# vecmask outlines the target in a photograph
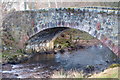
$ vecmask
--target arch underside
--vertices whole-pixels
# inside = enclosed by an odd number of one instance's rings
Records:
[[[104,42],[104,39],[102,37],[106,37],[106,36],[104,36],[103,34],[97,33],[95,30],[95,29],[92,30],[92,29],[90,30],[90,28],[89,29],[86,29],[82,27],[81,28],[78,28],[77,26],[74,27],[73,26],[71,27],[69,26],[69,27],[52,27],[52,28],[43,29],[42,31],[39,32],[37,34],[31,37],[28,41],[32,42],[30,40],[36,37],[36,39],[33,40],[38,40],[38,42],[39,42],[38,45],[39,43],[43,43],[47,41],[50,42],[51,40],[56,39],[60,34],[63,33],[65,30],[74,28],[73,29],[77,29],[81,31],[83,31],[91,35],[92,36],[96,38],[101,41],[104,44],[111,50],[112,50],[111,47],[108,44]],[[43,36],[46,35],[46,34],[44,34],[44,32],[47,32],[47,34],[58,34],[51,37],[46,37],[46,39],[43,42],[40,42],[40,40],[42,41],[42,39],[39,38],[40,36]],[[55,32],[55,29],[58,28],[58,31],[56,30],[56,32]],[[35,43],[36,44],[36,42],[33,41],[33,43],[32,44],[34,44]],[[54,31],[55,33],[53,33]],[[49,32],[51,32],[49,33]],[[60,31],[61,31],[61,32]],[[60,33],[59,33],[60,32]],[[44,34],[44,35],[43,34]],[[99,35],[98,34],[99,34]],[[51,44],[52,45],[52,44]],[[47,45],[46,45],[47,46]],[[115,53],[115,52],[114,53]]]

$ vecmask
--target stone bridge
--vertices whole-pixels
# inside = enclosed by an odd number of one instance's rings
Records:
[[[118,36],[120,35],[118,26],[120,22],[119,18],[120,12],[116,9],[109,8],[109,9],[96,8],[92,8],[86,7],[88,8],[61,8],[43,9],[39,10],[25,11],[19,11],[14,13],[21,15],[23,18],[23,22],[21,19],[21,23],[26,23],[27,26],[29,26],[29,29],[27,29],[26,33],[21,40],[23,41],[28,41],[35,37],[32,36],[35,36],[42,31],[50,28],[61,27],[66,27],[78,29],[84,31],[97,38],[98,39],[112,50],[116,55],[120,56],[120,51],[119,53],[120,47],[118,43]],[[19,17],[18,16],[16,20],[18,20]],[[11,24],[14,25],[15,25],[15,23]],[[26,40],[22,40],[23,38]],[[22,14],[22,15],[20,14],[21,12]],[[19,25],[23,26],[21,24]],[[17,17],[13,17],[15,18]]]

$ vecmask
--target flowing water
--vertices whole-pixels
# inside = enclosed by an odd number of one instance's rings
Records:
[[[105,46],[104,46],[100,44],[98,45],[94,45],[90,47],[84,49],[80,49],[72,51],[66,51],[63,53],[62,54],[59,52],[56,54],[36,54],[33,56],[27,61],[25,61],[25,63],[13,65],[11,64],[3,65],[3,71],[2,69],[3,77],[4,78],[45,78],[50,77],[54,70],[58,70],[62,68],[62,69],[67,70],[73,69],[84,70],[87,65],[91,65],[95,67],[95,71],[101,71],[105,69],[111,64],[117,62],[115,62],[117,58],[114,53]]]

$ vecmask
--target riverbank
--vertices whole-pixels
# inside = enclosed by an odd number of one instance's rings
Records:
[[[78,44],[73,47],[71,47],[55,50],[49,51],[37,53],[27,54],[23,54],[28,56],[24,57],[23,55],[23,57],[16,59],[16,58],[20,56],[14,56],[16,57],[12,60],[9,61],[14,61],[11,63],[7,63],[2,66],[3,68],[3,72],[2,70],[3,76],[3,78],[86,78],[90,77],[95,74],[99,74],[99,73],[104,71],[104,70],[108,69],[109,66],[114,63],[118,63],[116,61],[117,59],[113,53],[105,46],[100,43],[99,40],[93,39],[95,40],[82,40],[75,43]],[[18,60],[23,60],[20,62],[14,63]],[[97,51],[97,52],[95,51],[96,49]],[[106,57],[105,55],[106,53]],[[26,59],[23,59],[24,58]]]
[[[58,52],[62,52],[60,53],[67,51],[72,51],[76,50],[83,49],[87,48],[93,45],[96,45],[100,43],[100,41],[96,39],[91,39],[93,40],[80,40],[76,42],[74,46],[65,48],[63,49],[54,49],[50,51],[39,52],[36,54],[40,53],[38,54],[56,54]],[[19,52],[9,53],[7,51],[3,53],[2,54],[2,64],[9,64],[7,63],[14,64],[18,64],[27,60],[35,54],[37,53],[23,53]]]
[[[112,58],[110,56],[105,58],[103,54],[105,54],[106,53],[101,53],[101,50],[104,51],[103,49],[107,51],[104,46],[102,50],[97,47],[91,48],[90,47],[86,49],[77,50],[77,51],[75,50],[71,52],[72,51],[66,52],[63,53],[65,54],[61,54],[59,51],[57,54],[41,54],[37,53],[33,55],[35,56],[30,57],[29,60],[26,60],[25,63],[17,64],[7,64],[2,66],[2,72],[3,78],[87,78],[97,73],[98,75],[101,71],[102,72],[107,69],[108,69],[109,65],[110,65],[115,62],[111,61]],[[115,68],[113,67],[118,67],[118,65],[113,65],[110,67]],[[97,53],[93,52],[90,52],[94,50],[94,49],[97,50]],[[112,62],[106,62],[106,61],[108,59]],[[108,55],[111,52],[107,52]]]
[[[96,74],[94,74],[88,78],[116,78],[120,79],[120,67],[115,67],[113,68],[109,68],[100,73]]]
[[[36,66],[36,64],[28,65],[29,64],[24,65],[24,66],[20,64],[21,65],[12,65],[8,64],[4,66],[3,67],[2,78],[119,78],[119,76],[120,72],[119,74],[120,67],[116,66],[117,67],[109,68],[109,67],[103,71],[99,72],[100,73],[95,73],[95,72],[87,74],[82,71],[76,70],[74,69],[73,71],[72,69],[67,71],[63,69],[56,68],[55,66],[50,66],[41,64],[37,64]],[[29,67],[28,69],[24,69],[28,67]],[[24,70],[26,71],[23,71]]]
[[[96,73],[92,73],[91,75],[91,73],[87,75],[86,75],[82,72],[74,70],[68,71],[67,72],[62,70],[58,71],[54,71],[54,72],[51,77],[51,78],[118,78],[119,80],[120,76],[119,77],[120,72],[119,74],[120,67],[115,67],[113,68],[109,68],[103,71],[104,72]],[[106,79],[106,80],[107,80],[108,79]]]
[[[29,48],[27,53],[26,48],[22,49],[17,48],[15,43],[11,43],[14,44],[12,47],[5,47],[7,48],[3,50],[2,55],[2,64],[6,64],[9,63],[14,64],[18,64],[22,62],[27,60],[35,54],[37,53],[38,54],[57,54],[55,53],[60,52],[62,53],[66,51],[72,51],[76,50],[83,49],[90,47],[93,45],[96,45],[101,44],[99,40],[96,39],[87,33],[85,32],[74,29],[68,29],[64,31],[64,32],[57,36],[57,37],[54,42],[54,45],[49,45],[55,47],[51,49],[50,50],[45,48],[44,46],[40,46],[39,49],[41,48],[42,50],[39,51],[39,52],[34,49],[31,48],[30,50]],[[49,33],[46,34],[49,35],[51,39],[53,36],[54,35],[50,36]],[[47,35],[45,34],[44,34],[45,36]],[[45,39],[47,39],[46,37]]]

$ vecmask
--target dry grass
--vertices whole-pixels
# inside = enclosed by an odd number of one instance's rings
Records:
[[[120,67],[116,67],[114,68],[110,68],[105,70],[105,71],[98,74],[95,74],[92,76],[88,78],[119,78],[119,71]]]
[[[73,71],[74,70],[69,71],[65,72],[67,71],[61,70],[59,71],[54,71],[53,76],[52,74],[51,78],[83,78],[83,76],[82,72],[79,72],[75,70]]]
[[[85,78],[83,72],[81,72],[74,70],[68,71],[61,70],[57,71],[54,71],[52,76],[50,77],[53,78]],[[116,67],[114,68],[109,68],[107,69],[103,72],[97,74],[93,74],[92,76],[86,78],[118,78],[119,80],[120,72],[119,74],[120,67]]]

